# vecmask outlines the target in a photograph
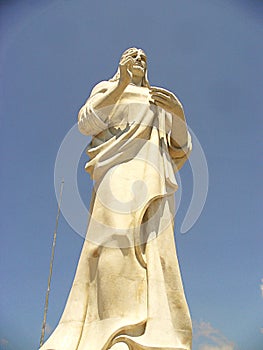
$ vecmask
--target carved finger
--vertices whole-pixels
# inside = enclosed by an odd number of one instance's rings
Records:
[[[171,98],[168,96],[161,93],[152,93],[151,96],[153,99],[158,99],[163,101],[167,101],[167,102],[171,101]]]
[[[153,87],[151,87],[150,91],[154,92],[161,93],[167,96],[174,96],[173,94],[165,89],[161,88]]]
[[[168,100],[166,96],[158,95],[153,95],[151,96],[154,101],[157,101],[168,105],[170,101]]]
[[[123,58],[120,62],[120,65],[125,66],[129,64],[132,64],[133,63],[133,59],[130,57],[125,57],[127,58]]]
[[[166,104],[163,103],[158,101],[155,101],[155,104],[160,107],[166,110],[168,109]]]

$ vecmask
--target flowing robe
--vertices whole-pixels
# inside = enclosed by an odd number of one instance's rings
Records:
[[[189,134],[187,143],[181,148],[172,147],[171,139],[172,115],[151,103],[148,88],[129,85],[115,105],[107,107],[99,111],[93,109],[93,104],[96,98],[115,83],[106,81],[99,84],[95,87],[90,97],[79,113],[79,128],[82,133],[94,136],[87,152],[91,159],[85,166],[95,183],[91,204],[89,225],[73,283],[63,314],[54,332],[40,350],[100,350],[113,349],[152,350],[162,349],[169,350],[191,350],[192,330],[191,321],[184,293],[174,240],[174,194],[178,187],[174,174],[184,164],[191,149],[191,139]]]

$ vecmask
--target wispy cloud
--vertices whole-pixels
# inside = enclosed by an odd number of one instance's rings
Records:
[[[9,343],[7,339],[3,338],[1,338],[0,341],[1,348],[2,346],[3,348],[7,347],[8,343]]]
[[[206,345],[201,345],[199,348],[199,350],[232,350],[234,349],[233,346],[229,345],[216,346]]]
[[[45,329],[45,334],[48,335],[52,332],[52,327],[47,323],[46,322]]]
[[[261,291],[261,295],[263,298],[263,279],[262,277],[260,287]],[[263,328],[261,328],[260,331],[263,335]]]
[[[231,341],[224,336],[221,331],[215,328],[208,322],[201,321],[199,322],[194,322],[194,340],[198,340],[199,346],[198,350],[237,350],[235,343]]]

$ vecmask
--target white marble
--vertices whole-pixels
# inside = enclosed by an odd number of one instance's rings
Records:
[[[79,112],[79,130],[86,135],[94,135],[87,152],[90,158],[86,166],[87,171],[95,181],[93,196],[90,210],[92,214],[72,287],[63,314],[57,327],[41,349],[70,350],[147,350],[156,349],[175,350],[191,350],[192,329],[190,316],[183,288],[174,240],[174,194],[178,187],[175,174],[185,162],[191,149],[191,139],[188,132],[182,105],[174,94],[166,90],[150,86],[147,76],[147,57],[141,49],[131,48],[122,55],[116,75],[108,81],[104,81],[95,86],[89,98]]]

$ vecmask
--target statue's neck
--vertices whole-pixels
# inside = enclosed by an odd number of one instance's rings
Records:
[[[142,78],[140,77],[135,76],[132,78],[132,82],[131,83],[137,86],[142,86]]]

